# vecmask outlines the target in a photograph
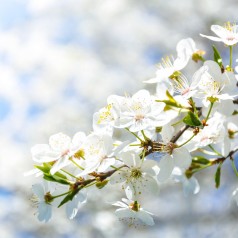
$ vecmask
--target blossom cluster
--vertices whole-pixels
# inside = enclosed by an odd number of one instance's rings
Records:
[[[164,57],[159,64],[155,77],[145,81],[146,84],[152,84],[156,89],[156,93],[152,95],[148,90],[143,89],[130,96],[110,95],[107,100],[107,105],[93,114],[93,131],[87,135],[81,131],[76,133],[72,138],[60,132],[49,137],[49,144],[37,144],[31,150],[33,161],[36,162],[35,169],[30,172],[40,179],[41,183],[33,185],[34,200],[38,207],[38,220],[47,222],[51,217],[53,208],[64,206],[68,217],[73,220],[82,205],[84,205],[92,194],[93,189],[102,189],[107,186],[115,189],[122,188],[125,198],[112,204],[118,207],[115,212],[119,219],[131,226],[154,225],[153,214],[142,208],[143,196],[150,194],[157,196],[161,185],[170,181],[182,182],[185,196],[199,192],[199,184],[193,174],[212,166],[216,166],[215,179],[215,185],[218,189],[220,184],[222,164],[229,160],[236,176],[238,175],[233,157],[238,150],[237,140],[238,126],[237,113],[238,95],[236,70],[233,66],[233,47],[238,41],[237,25],[228,23],[224,26],[213,25],[211,29],[218,37],[200,35],[211,40],[223,42],[229,50],[230,56],[229,65],[225,64],[217,48],[213,46],[213,61],[208,55],[205,60],[205,52],[197,48],[193,39],[189,38],[179,41],[176,48],[177,57]],[[197,69],[192,76],[185,75],[186,69],[194,63]],[[119,131],[126,135],[122,139],[118,138]],[[238,201],[237,189],[233,194],[234,199]]]

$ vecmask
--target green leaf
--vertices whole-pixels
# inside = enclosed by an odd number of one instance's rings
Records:
[[[233,115],[237,115],[238,113],[238,111],[236,110],[231,114]]]
[[[192,162],[195,163],[202,164],[203,165],[207,165],[211,163],[209,160],[202,156],[195,156],[197,157],[193,157]]]
[[[108,181],[109,180],[104,180],[96,183],[96,187],[99,189],[103,189],[102,188],[107,185]]]
[[[166,94],[167,98],[168,96],[168,100],[155,100],[158,102],[164,102],[166,105],[165,109],[170,109],[170,107],[185,108],[180,104],[179,104],[169,92],[167,89]]]
[[[72,184],[66,179],[68,178],[65,179],[55,175],[52,175],[52,176],[55,181],[56,182],[67,185]]]
[[[61,202],[58,206],[59,207],[60,207],[69,201],[72,201],[74,197],[82,188],[83,187],[78,187],[78,188],[69,193]]]
[[[55,182],[56,182],[54,178],[50,175],[44,174],[43,178],[48,181]]]
[[[50,172],[51,167],[52,167],[51,165],[47,163],[43,163],[43,165],[42,166],[36,165],[34,166],[37,168],[42,171],[44,175],[43,178],[46,180],[53,182],[57,182],[62,184],[69,185],[70,183],[67,179],[67,177],[59,172],[56,172],[53,176]]]
[[[214,61],[217,62],[220,67],[222,67],[222,59],[220,54],[216,47],[213,45],[212,48],[213,48],[214,56]]]
[[[190,110],[187,115],[184,117],[183,121],[186,125],[193,126],[201,126],[202,124],[198,117],[192,112]]]
[[[220,164],[217,169],[215,175],[215,187],[218,188],[219,188],[220,184],[221,169],[221,164]]]
[[[67,177],[61,173],[59,172],[57,172],[53,175],[63,179],[67,179]]]
[[[57,182],[61,184],[68,185],[70,185],[70,183],[67,179],[63,179],[55,175],[47,174],[45,173],[43,177],[44,179],[52,182]]]

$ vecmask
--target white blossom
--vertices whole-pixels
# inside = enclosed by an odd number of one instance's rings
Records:
[[[183,39],[179,41],[176,48],[177,52],[177,58],[175,59],[172,57],[167,57],[163,58],[161,63],[159,64],[158,65],[158,69],[156,72],[156,77],[143,82],[148,83],[160,83],[164,80],[166,80],[176,72],[179,71],[184,68],[187,64],[192,55],[197,51],[195,44],[195,42],[190,38],[186,38],[188,39]]]
[[[73,157],[76,152],[80,149],[81,144],[82,144],[85,137],[85,134],[81,132],[77,132],[71,141],[70,137],[62,133],[55,134],[50,137],[49,140],[49,145],[47,144],[38,144],[33,147],[32,147],[31,151],[32,155],[34,161],[41,163],[48,162],[54,162],[54,163],[50,171],[52,175],[64,167],[70,164],[70,160],[69,159]]]
[[[120,201],[117,202],[113,204],[112,205],[120,207],[115,212],[116,216],[120,218],[119,219],[127,224],[129,225],[127,226],[133,226],[136,228],[140,226],[147,225],[151,226],[154,225],[154,221],[152,216],[153,214],[143,209],[137,201],[133,201],[128,199],[122,198],[122,202]]]
[[[131,199],[136,199],[140,196],[149,192],[152,193],[158,193],[158,186],[157,182],[154,177],[156,174],[156,167],[157,165],[155,161],[151,160],[141,160],[138,154],[129,151],[121,153],[120,157],[121,157],[125,166],[117,171],[111,176],[110,180],[111,184],[122,183],[123,188],[124,188],[128,198]]]
[[[158,149],[157,147],[158,153],[162,153],[162,157],[158,164],[158,165],[160,169],[157,177],[159,181],[163,182],[167,180],[170,176],[172,172],[175,167],[178,167],[183,170],[188,168],[191,162],[191,156],[188,150],[184,147],[179,147],[170,141],[173,135],[174,131],[173,127],[169,125],[167,125],[162,128],[161,136],[162,134],[162,141],[158,143]]]
[[[212,24],[211,29],[217,36],[218,37],[214,36],[209,36],[201,34],[199,34],[203,37],[205,37],[213,41],[223,42],[225,44],[230,46],[235,45],[238,41],[238,33],[237,26],[236,24],[232,24],[229,22],[223,27],[219,25],[213,25]]]
[[[32,186],[32,190],[34,194],[33,199],[32,197],[33,204],[34,202],[38,209],[37,214],[39,215],[37,216],[39,221],[41,221],[48,222],[50,219],[52,215],[52,204],[53,200],[52,197],[51,192],[48,187],[47,184],[35,184],[33,185]]]

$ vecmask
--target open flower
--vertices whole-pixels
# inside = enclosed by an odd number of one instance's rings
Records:
[[[32,200],[38,208],[38,212],[37,210],[38,216],[38,220],[41,221],[48,222],[50,219],[52,215],[52,206],[53,198],[51,194],[51,192],[48,188],[47,184],[35,184],[32,186],[32,190],[34,194]]]
[[[216,62],[209,60],[204,63],[205,71],[204,69],[203,74],[200,75],[200,78],[198,86],[198,92],[197,97],[206,99],[211,97],[216,99],[223,100],[234,99],[235,96],[237,96],[236,84],[237,82],[235,78],[235,75],[231,72],[226,72],[222,73],[220,68],[218,64]]]
[[[137,201],[127,200],[129,199],[122,198],[122,202],[120,201],[117,202],[113,204],[112,205],[120,207],[115,212],[116,216],[119,217],[120,220],[124,222],[130,226],[134,226],[136,228],[139,226],[149,225],[150,226],[154,225],[154,221],[152,216],[153,214],[149,212],[144,210]]]
[[[88,135],[84,143],[84,153],[85,159],[86,160],[82,161],[82,165],[85,169],[80,173],[81,176],[90,173],[94,171],[101,172],[105,172],[111,166],[115,164],[115,154],[116,150],[114,146],[113,145],[113,141],[112,137],[107,134],[101,134],[93,133],[89,135]]]
[[[47,144],[38,144],[33,147],[32,147],[31,151],[32,155],[34,161],[41,163],[48,162],[54,162],[54,163],[50,171],[52,175],[53,174],[54,174],[61,169],[66,166],[70,164],[69,158],[71,158],[77,152],[81,145],[83,140],[85,137],[84,133],[80,132],[76,133],[72,140],[72,142],[70,137],[62,133],[55,134],[50,137],[49,140],[49,145]]]
[[[179,41],[176,47],[177,53],[177,57],[175,60],[173,57],[169,58],[170,57],[163,58],[161,63],[159,64],[158,65],[158,69],[156,72],[156,77],[145,81],[143,82],[148,83],[156,83],[160,82],[160,83],[165,79],[167,79],[177,72],[184,68],[187,64],[189,60],[196,51],[199,51],[196,49],[195,42],[190,38],[186,38],[188,39],[183,39]]]
[[[199,34],[203,37],[205,37],[213,41],[219,41],[224,43],[227,45],[231,46],[237,43],[238,41],[238,27],[235,23],[234,25],[229,22],[223,27],[218,25],[213,25],[212,24],[211,29],[218,37],[213,36],[209,36],[201,34]]]
[[[66,207],[66,212],[67,216],[69,219],[73,219],[77,214],[79,209],[87,202],[87,197],[85,193],[81,191],[76,194],[78,195],[75,195],[71,201],[67,202]]]
[[[137,199],[140,195],[145,194],[149,192],[152,193],[156,193],[158,190],[158,186],[157,181],[153,178],[156,174],[154,169],[157,165],[155,161],[151,160],[146,160],[142,161],[139,156],[139,155],[129,151],[121,153],[121,157],[125,165],[126,166],[117,171],[111,176],[110,180],[111,184],[122,183],[122,188],[124,188],[128,198],[133,199]]]
[[[172,174],[172,179],[178,182],[182,183],[183,187],[183,192],[185,196],[190,196],[188,195],[196,194],[200,191],[200,187],[198,182],[196,178],[194,176],[188,179],[180,169],[176,168],[175,168]]]
[[[154,97],[150,95],[150,93],[146,90],[140,90],[135,94],[131,97],[124,98],[124,100],[121,100],[120,111],[117,119],[115,122],[115,127],[122,128],[129,128],[133,132],[137,132],[141,130],[159,126],[162,126],[167,123],[168,119],[163,111],[165,104],[161,102],[156,102]]]
[[[173,135],[174,129],[171,125],[167,125],[163,127],[161,132],[162,140],[163,141],[159,142],[158,141],[157,150],[162,156],[161,160],[159,161],[158,165],[160,169],[157,177],[159,181],[163,182],[167,180],[170,176],[171,175],[174,168],[177,167],[181,169],[182,171],[188,168],[191,163],[191,156],[188,150],[184,147],[177,147],[174,143],[170,142]]]
[[[171,79],[172,84],[174,91],[174,92],[180,94],[183,98],[187,99],[193,96],[197,93],[197,88],[199,85],[200,80],[203,74],[207,71],[207,68],[208,67],[204,66],[202,67],[194,73],[190,82],[189,81],[182,73],[178,74],[177,77]]]

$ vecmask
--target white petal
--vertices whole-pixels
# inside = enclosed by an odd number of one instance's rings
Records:
[[[187,196],[191,194],[197,194],[199,192],[200,188],[199,184],[196,178],[192,177],[189,179],[185,178],[184,182],[183,183],[183,187],[184,195]]]
[[[190,57],[186,52],[186,50],[182,51],[184,52],[180,52],[180,53],[174,62],[174,67],[176,70],[180,70],[184,68],[187,64],[190,58]]]
[[[158,181],[163,182],[167,180],[170,176],[174,167],[174,163],[173,159],[170,155],[166,155],[160,160],[159,165],[160,170],[158,175],[157,177]]]
[[[118,206],[124,208],[128,208],[128,206],[124,203],[120,201],[118,201],[112,204],[114,206]]]
[[[200,81],[203,74],[208,71],[208,66],[203,66],[195,72],[192,78],[191,89],[192,87],[192,89],[197,87]]]
[[[218,25],[213,25],[212,24],[211,29],[215,34],[221,38],[226,38],[226,37],[229,33],[229,31],[225,28]]]
[[[142,81],[145,83],[151,83],[149,84],[154,83],[160,82],[159,81],[160,79],[156,77],[154,78],[152,78],[148,80]]]
[[[110,182],[111,184],[122,183],[122,182],[126,181],[126,180],[128,173],[127,171],[121,169],[121,170],[116,171],[110,178]]]
[[[67,216],[69,219],[73,219],[76,216],[79,209],[86,201],[86,197],[83,193],[79,192],[76,196],[74,196],[73,200],[68,202],[66,205],[66,212]]]
[[[157,175],[155,174],[156,172],[154,171],[157,171],[156,168],[155,169],[153,168],[159,166],[158,165],[158,163],[157,162],[153,160],[148,159],[146,160],[142,163],[141,170],[152,176]]]
[[[125,165],[130,166],[128,167],[133,167],[135,166],[138,159],[136,159],[136,157],[135,153],[134,153],[130,151],[126,151],[128,152],[123,152],[121,153],[121,157]]]
[[[53,175],[54,174],[61,169],[66,166],[70,164],[69,157],[70,156],[66,155],[60,158],[60,159],[56,161],[54,165],[52,167],[50,171],[50,173]]]
[[[218,105],[217,107],[217,111],[222,114],[226,116],[231,116],[232,114],[236,108],[235,103],[234,105],[233,100],[229,99],[227,100],[221,100]]]
[[[52,135],[49,139],[49,145],[50,145],[52,149],[59,151],[63,151],[64,150],[69,149],[71,142],[71,138],[68,136],[62,133],[60,133]]]
[[[115,213],[117,217],[122,218],[134,218],[135,216],[134,212],[132,211],[128,208],[120,208],[116,210]]]
[[[179,167],[180,168],[185,168],[185,169],[189,167],[191,163],[191,156],[189,152],[186,148],[182,147],[181,148],[177,148],[173,150],[173,152],[172,157],[173,155],[175,165]]]
[[[208,73],[213,77],[215,81],[221,83],[225,83],[221,81],[223,81],[223,79],[220,67],[215,61],[209,60],[207,61],[205,61],[204,66],[207,66],[208,68]]]
[[[176,48],[177,54],[179,55],[184,53],[185,50],[186,52],[190,57],[195,51],[197,51],[194,40],[191,38],[185,38],[187,39],[183,39],[178,42]]]
[[[209,36],[205,36],[207,35],[200,34],[200,36],[210,39],[210,40],[219,42],[223,40],[222,39],[217,37]]]
[[[86,138],[86,134],[82,132],[79,132],[75,134],[72,140],[72,144],[74,145],[78,145],[79,146],[83,144]]]
[[[103,150],[105,154],[106,155],[107,155],[111,154],[113,147],[113,142],[112,137],[106,134],[102,136],[103,144]]]
[[[48,146],[50,145],[44,144],[38,144],[31,148],[31,150],[32,156],[34,161],[41,163],[46,162],[50,162],[56,160],[60,157],[61,153],[57,152],[58,151],[54,151]]]
[[[42,184],[36,184],[32,185],[32,190],[35,195],[41,200],[39,201],[44,201],[44,198],[45,192]]]
[[[39,204],[38,211],[38,217],[39,221],[41,221],[48,222],[50,219],[52,215],[52,206],[43,202]]]
[[[143,210],[141,210],[137,212],[137,216],[141,221],[147,225],[151,225],[150,226],[154,225],[154,221],[152,216],[147,212]]]
[[[98,172],[105,172],[110,166],[115,164],[115,159],[113,158],[106,158],[105,160],[104,158],[97,169]]]
[[[131,184],[127,186],[126,185],[125,192],[125,193],[128,199],[130,200],[134,200],[135,196],[136,198],[134,188]]]
[[[36,169],[33,169],[24,173],[24,176],[36,175],[34,176],[38,177],[40,176],[43,175],[42,171],[39,171],[41,170],[34,168]]]
[[[168,143],[171,139],[173,135],[174,131],[174,127],[172,127],[172,126],[168,124],[169,125],[165,125],[162,129],[161,133],[162,139],[164,143]]]

